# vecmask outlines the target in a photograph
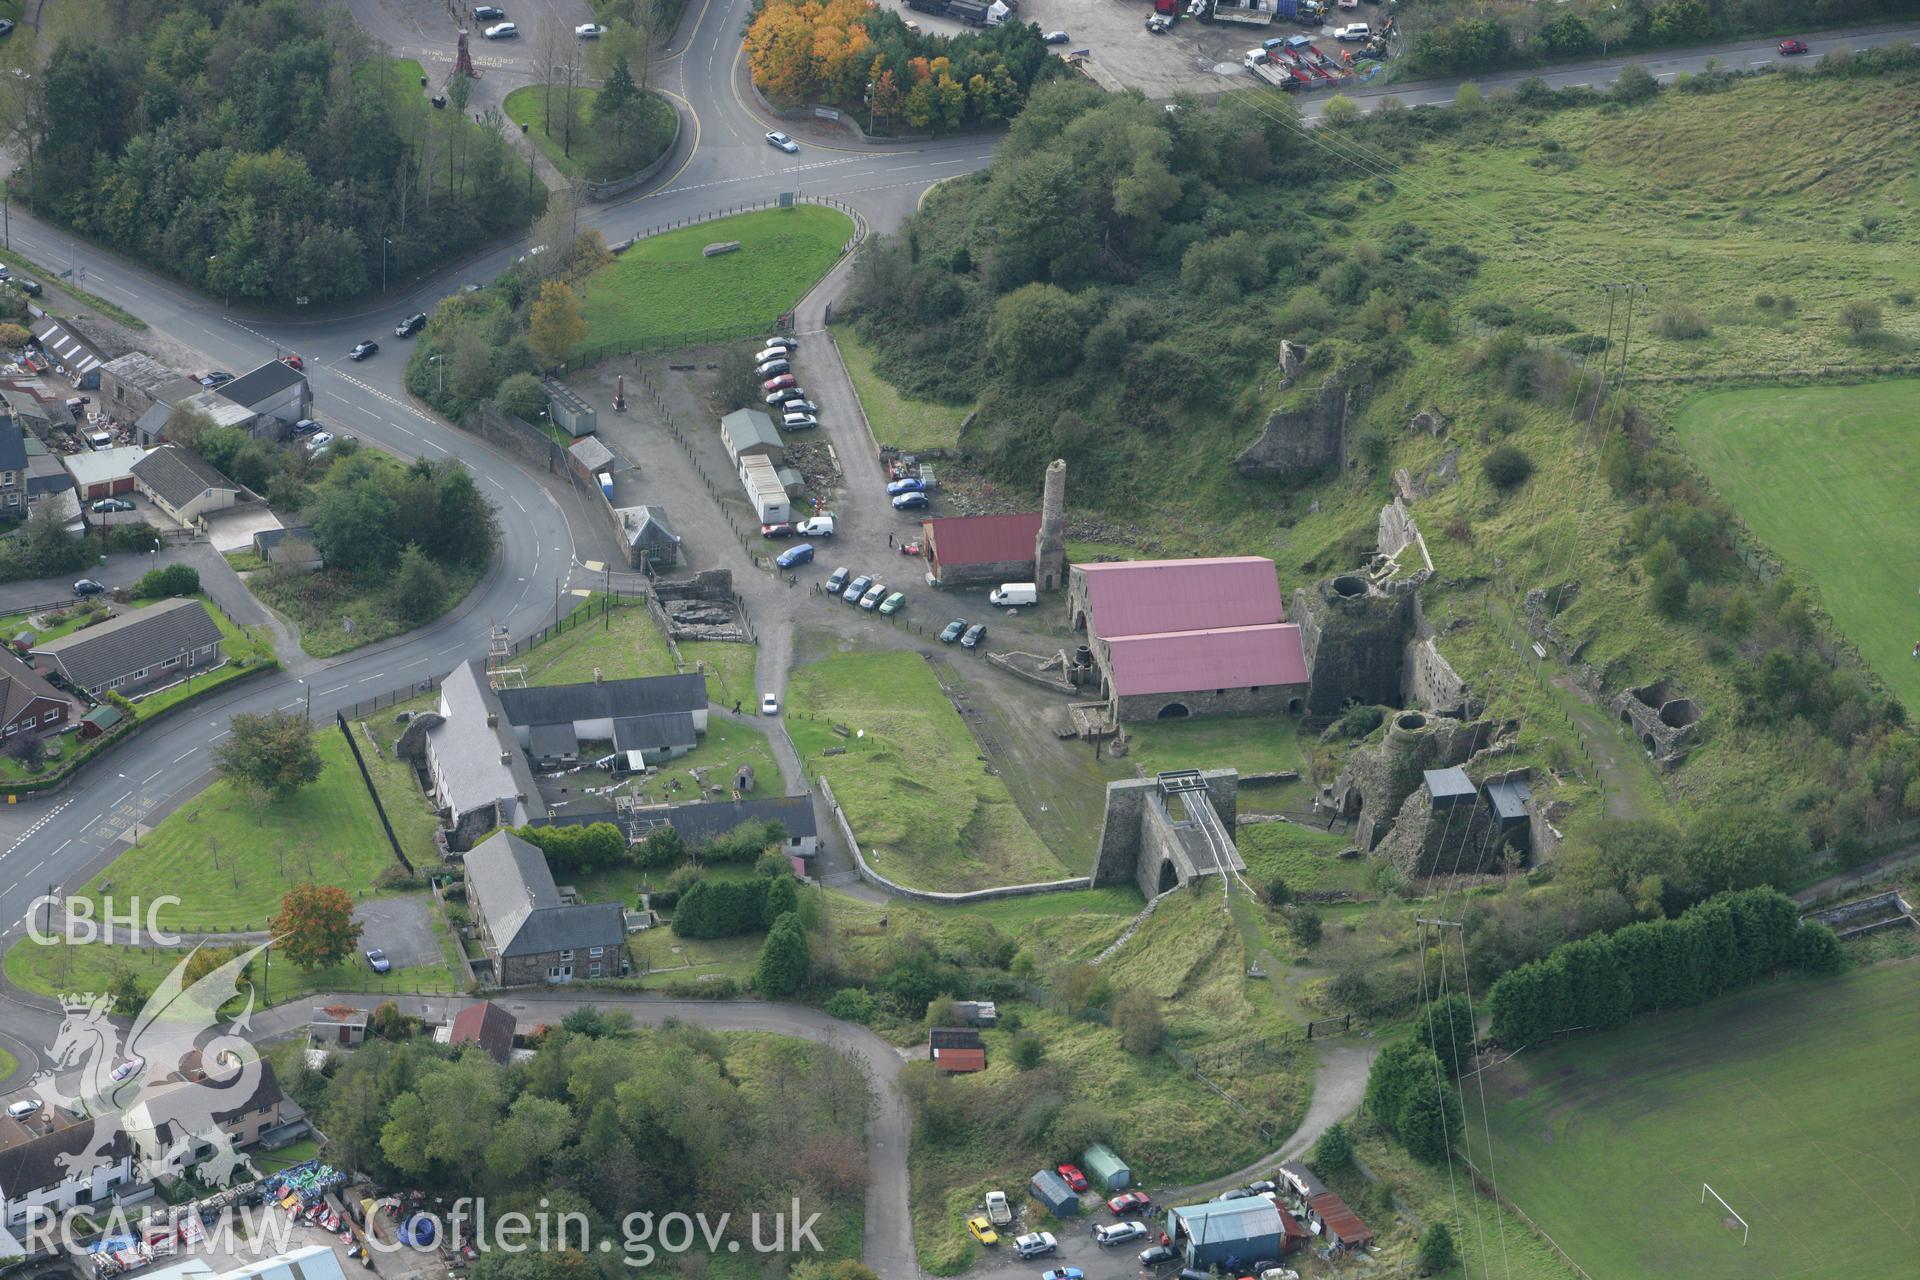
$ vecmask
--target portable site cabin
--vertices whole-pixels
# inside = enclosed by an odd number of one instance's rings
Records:
[[[1051,1170],[1042,1170],[1033,1175],[1029,1184],[1029,1189],[1034,1198],[1044,1205],[1055,1218],[1079,1217],[1080,1203],[1077,1196],[1058,1173]]]
[[[1085,1150],[1081,1157],[1081,1167],[1090,1179],[1111,1192],[1123,1191],[1133,1186],[1130,1167],[1104,1144],[1094,1144]]]

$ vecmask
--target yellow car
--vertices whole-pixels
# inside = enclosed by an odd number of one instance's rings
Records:
[[[969,1233],[983,1245],[996,1245],[999,1238],[989,1219],[982,1214],[967,1218],[966,1225]]]

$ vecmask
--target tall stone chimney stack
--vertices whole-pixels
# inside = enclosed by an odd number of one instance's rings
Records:
[[[1046,467],[1040,529],[1036,537],[1035,560],[1035,581],[1039,591],[1052,591],[1065,587],[1066,571],[1065,522],[1064,515],[1066,462],[1057,458]]]

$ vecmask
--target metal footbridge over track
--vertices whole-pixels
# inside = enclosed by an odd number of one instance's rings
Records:
[[[1200,770],[1176,770],[1157,773],[1162,804],[1166,807],[1169,823],[1179,835],[1191,861],[1196,875],[1217,874],[1221,877],[1224,911],[1235,883],[1252,898],[1258,898],[1241,873],[1246,868],[1232,835],[1216,811],[1206,782]],[[1185,815],[1184,820],[1176,816],[1170,802],[1176,803]]]

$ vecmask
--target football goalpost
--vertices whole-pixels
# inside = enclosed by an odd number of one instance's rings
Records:
[[[1742,1228],[1742,1243],[1744,1247],[1747,1243],[1750,1232],[1750,1226],[1745,1219],[1731,1208],[1724,1199],[1707,1184],[1703,1182],[1702,1188],[1701,1204],[1704,1205],[1708,1196],[1712,1197],[1731,1218],[1738,1222]]]

